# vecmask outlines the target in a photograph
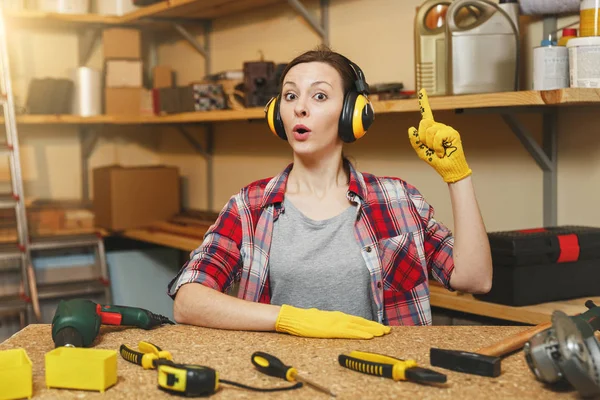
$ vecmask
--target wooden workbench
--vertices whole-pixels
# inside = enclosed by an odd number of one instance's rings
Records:
[[[386,399],[391,398],[448,399],[577,399],[577,393],[573,391],[560,393],[551,391],[538,382],[528,368],[521,351],[503,359],[501,376],[494,379],[433,368],[448,375],[448,382],[445,387],[436,387],[369,376],[340,367],[337,360],[339,354],[357,350],[377,352],[401,358],[414,358],[421,366],[428,366],[430,347],[474,350],[527,328],[513,326],[495,327],[483,326],[395,327],[389,335],[371,340],[334,340],[301,338],[285,334],[253,332],[222,331],[175,324],[150,331],[137,329],[103,326],[94,347],[117,350],[122,343],[136,346],[139,340],[149,341],[171,352],[176,362],[202,364],[216,369],[221,378],[261,387],[286,386],[290,383],[259,373],[251,364],[250,357],[254,351],[266,351],[278,357],[285,363],[295,366],[300,372],[331,389],[339,399]],[[30,325],[0,344],[0,351],[23,346],[33,363],[33,399],[59,398],[64,399],[94,398],[113,399],[147,399],[168,397],[156,387],[156,371],[143,369],[118,357],[118,383],[103,393],[62,390],[45,388],[44,367],[44,354],[53,349],[50,325]],[[222,384],[220,391],[212,398],[227,399],[270,398],[275,399],[317,399],[330,397],[309,387],[287,392],[261,393],[251,392]]]

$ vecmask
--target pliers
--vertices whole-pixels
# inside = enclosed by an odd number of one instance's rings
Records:
[[[161,365],[173,365],[173,358],[170,352],[163,350],[159,347],[151,343],[143,341],[138,342],[138,349],[141,351],[136,351],[124,344],[120,345],[120,353],[123,358],[128,361],[141,366],[145,369],[154,369]]]

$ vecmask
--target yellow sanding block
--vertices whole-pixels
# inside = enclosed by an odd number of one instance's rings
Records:
[[[25,350],[21,348],[0,351],[0,400],[19,399],[32,397],[32,363]]]
[[[59,388],[81,390],[90,390],[103,392],[117,382],[117,352],[112,350],[84,348],[59,347],[45,354],[45,363],[46,385],[49,388]]]

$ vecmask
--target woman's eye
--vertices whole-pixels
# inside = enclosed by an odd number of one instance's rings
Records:
[[[327,96],[323,93],[317,93],[316,95],[315,93],[315,98],[320,101],[326,100],[327,98]]]
[[[289,101],[292,100],[294,100],[296,97],[297,96],[293,93],[286,93],[285,95],[285,99]]]

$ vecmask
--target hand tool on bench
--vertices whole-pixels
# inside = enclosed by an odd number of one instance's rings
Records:
[[[258,351],[252,354],[251,359],[252,362],[259,371],[268,375],[281,378],[291,382],[296,381],[302,382],[318,390],[331,396],[336,397],[336,395],[328,389],[306,378],[299,374],[296,368],[284,364],[280,359],[265,352]]]
[[[432,383],[445,383],[447,379],[446,375],[440,373],[429,369],[417,366],[416,361],[411,359],[405,360],[379,354],[357,351],[353,351],[348,355],[339,355],[338,361],[341,366],[360,372],[367,374],[389,378],[396,381],[401,380],[427,384]]]
[[[557,310],[552,313],[552,326],[546,330],[535,335],[524,345],[524,354],[529,367],[539,381],[551,386],[560,386],[560,383],[567,383],[578,391],[582,397],[600,397],[600,344],[594,333],[600,329],[600,313],[592,314],[586,321],[582,318],[569,318],[563,311]],[[585,305],[590,309],[598,308],[590,299]]]
[[[217,393],[221,382],[227,384],[254,391],[267,392],[290,390],[302,387],[301,383],[292,386],[280,388],[258,388],[227,380],[220,379],[217,371],[207,366],[188,364],[179,364],[174,362],[171,353],[149,342],[141,341],[138,345],[139,352],[124,344],[120,345],[120,354],[126,360],[147,369],[157,369],[158,373],[157,380],[158,388],[168,393],[182,395],[188,397],[202,397]]]
[[[434,348],[430,349],[430,365],[455,371],[489,377],[498,377],[501,373],[501,365],[502,357],[520,349],[535,335],[551,327],[553,322],[549,321],[535,326],[508,337],[490,346],[472,352]],[[591,319],[600,318],[600,307],[593,307],[584,313],[570,317],[576,321],[586,321]]]
[[[161,325],[174,323],[164,316],[156,314],[144,309],[135,307],[112,305],[102,305],[86,299],[60,300],[52,321],[52,337],[56,347],[66,346],[77,347],[90,347],[98,335],[102,324],[128,326],[149,330]]]

